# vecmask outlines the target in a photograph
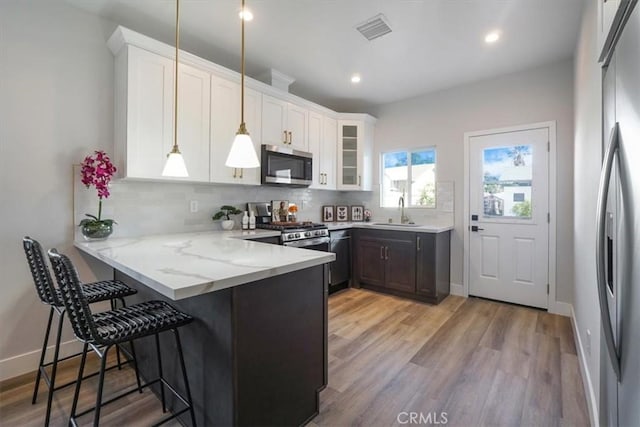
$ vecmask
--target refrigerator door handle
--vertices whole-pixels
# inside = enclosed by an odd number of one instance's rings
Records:
[[[620,359],[615,344],[613,330],[607,298],[607,283],[605,267],[606,246],[606,228],[607,214],[606,210],[608,194],[609,184],[616,152],[619,147],[619,125],[617,122],[612,130],[609,144],[605,153],[603,166],[600,178],[597,205],[597,220],[596,253],[597,275],[597,283],[601,318],[602,318],[604,333],[609,355],[618,381],[620,381]]]

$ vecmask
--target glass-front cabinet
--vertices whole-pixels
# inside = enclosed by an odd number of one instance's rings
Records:
[[[338,162],[337,173],[338,177],[337,188],[340,190],[360,190],[367,191],[371,190],[371,165],[372,131],[373,127],[368,125],[364,120],[340,120],[338,128],[339,132],[338,139]],[[372,128],[367,132],[368,127]]]

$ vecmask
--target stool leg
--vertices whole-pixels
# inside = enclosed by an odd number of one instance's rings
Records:
[[[177,329],[173,329],[174,334],[178,351],[179,359],[184,380],[185,390],[189,404],[190,413],[192,422],[192,426],[195,427],[196,425],[195,415],[193,405],[186,369],[184,361],[183,353],[179,333]]]
[[[98,427],[101,409],[101,405],[103,390],[105,373],[106,369],[106,365],[108,352],[111,346],[106,346],[103,354],[98,356],[101,357],[101,362],[99,376],[99,380],[97,392],[95,410],[93,427]]]
[[[70,418],[69,425],[75,425],[75,418],[78,400],[84,371],[87,354],[88,348],[88,344],[84,342],[80,365],[74,393],[73,401],[70,413]]]
[[[160,348],[159,335],[157,332],[155,336],[158,366],[160,380],[161,396],[162,403],[163,413],[167,412],[166,408],[166,404],[164,386],[163,379],[164,381],[162,366],[162,361]]]
[[[35,384],[34,391],[32,399],[32,404],[36,403],[41,375],[46,354],[47,347],[54,311],[53,307],[50,307],[50,312],[47,326],[40,358]]]
[[[58,323],[59,321],[55,344],[54,355],[52,363],[52,368],[47,403],[44,427],[46,427],[49,425],[51,408],[53,395],[55,388],[55,383],[59,353],[61,337],[63,326],[63,321],[65,312],[63,310],[59,316]]]
[[[129,341],[131,348],[131,355],[133,359],[133,363],[138,387],[139,393],[143,393],[141,381],[138,368],[137,362],[137,358],[135,350],[134,341],[132,340],[130,341]]]
[[[118,345],[116,345],[116,355],[118,370],[121,370],[122,368],[121,357],[120,353],[120,349]],[[115,299],[111,299],[110,302],[111,310],[115,310],[117,308],[116,305],[116,301]]]

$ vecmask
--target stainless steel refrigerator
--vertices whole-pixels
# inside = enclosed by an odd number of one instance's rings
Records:
[[[598,197],[596,258],[598,277],[598,290],[602,323],[600,407],[600,424],[610,426],[640,426],[640,9],[637,5],[638,0],[624,1],[623,14],[606,53],[603,69],[603,164]]]

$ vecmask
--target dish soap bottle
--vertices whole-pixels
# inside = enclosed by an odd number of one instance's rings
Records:
[[[242,220],[242,229],[244,230],[248,230],[249,226],[249,221],[248,212],[244,210],[244,214]]]
[[[249,220],[249,228],[250,230],[254,230],[256,227],[256,220],[255,215],[253,210],[251,210]]]

